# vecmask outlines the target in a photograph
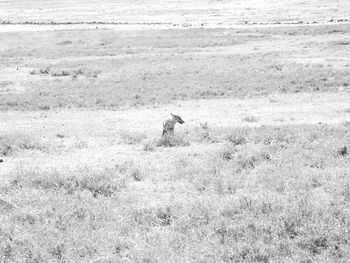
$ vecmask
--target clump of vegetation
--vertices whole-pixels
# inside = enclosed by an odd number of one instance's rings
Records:
[[[91,75],[93,78],[97,78],[102,72],[98,70],[96,70],[92,72]]]
[[[32,75],[37,75],[39,74],[46,75],[50,74],[51,70],[50,67],[45,67],[47,68],[42,68],[38,70],[31,70],[29,73]]]
[[[80,141],[75,143],[74,146],[74,148],[80,149],[84,149],[89,148],[89,145],[87,141],[81,140]]]
[[[246,153],[248,152],[242,153],[237,155],[236,161],[237,167],[237,171],[240,171],[249,169],[253,169],[261,162],[270,160],[271,158],[270,154],[264,151],[260,152],[252,152]]]
[[[159,147],[170,147],[185,146],[189,146],[190,144],[190,143],[185,136],[181,135],[164,135],[158,140],[156,146]]]
[[[0,198],[0,212],[9,212],[14,209],[14,206],[12,205],[8,202]]]
[[[228,141],[234,145],[243,145],[247,143],[248,141],[248,130],[245,128],[235,128],[233,129],[232,129],[227,132],[226,133],[224,137],[225,140]]]
[[[258,118],[252,115],[248,115],[250,116],[243,117],[242,120],[246,122],[257,122],[260,120]]]
[[[255,143],[262,143],[266,145],[278,145],[282,147],[286,147],[297,140],[301,136],[296,133],[294,129],[289,129],[291,128],[287,126],[279,127],[270,127],[264,126],[260,128],[258,128],[251,133],[252,141]]]
[[[346,146],[342,146],[344,147],[339,148],[337,152],[338,152],[339,155],[343,156],[348,155],[348,150]]]
[[[63,40],[65,41],[58,42],[57,45],[63,45],[61,46],[71,45],[72,43],[72,41],[68,40]]]
[[[143,174],[138,166],[131,160],[127,160],[129,161],[126,161],[115,164],[115,169],[120,173],[125,175],[127,179],[128,178],[131,178],[135,180],[136,181],[141,181],[143,177]]]
[[[30,187],[45,190],[45,191],[62,190],[68,194],[73,194],[78,191],[88,190],[95,197],[100,195],[108,197],[112,196],[113,194],[126,186],[126,182],[124,176],[119,176],[115,168],[105,168],[101,170],[93,170],[88,168],[83,168],[77,171],[72,175],[71,175],[57,171],[52,171],[49,173],[32,170],[23,170],[19,172],[11,183],[12,186],[21,187]]]
[[[234,156],[234,154],[238,152],[234,144],[227,144],[223,147],[224,148],[220,150],[219,155],[222,159],[227,160],[232,160]]]
[[[136,225],[140,226],[157,227],[166,227],[171,225],[173,218],[174,220],[170,206],[166,206],[168,207],[154,207],[148,208],[138,209],[131,214],[131,218],[135,221]]]
[[[51,76],[56,77],[69,76],[72,74],[68,71],[64,70],[60,70],[60,71],[57,70],[53,72],[52,71]]]
[[[48,67],[36,70],[37,69],[35,69],[28,72],[32,75],[50,75],[53,77],[65,77],[70,76],[74,79],[78,78],[79,76],[83,76],[96,78],[101,74],[101,70],[83,70],[82,68],[70,69],[55,68],[49,67]]]
[[[142,145],[144,151],[151,151],[149,152],[155,151],[155,150],[157,146],[157,141],[155,140],[146,140],[145,142],[144,140],[143,147]]]
[[[196,136],[198,141],[200,142],[211,143],[215,143],[219,141],[218,135],[215,131],[215,130],[211,128],[208,124],[209,123],[200,123],[200,127],[197,129],[196,130]]]
[[[47,146],[38,138],[30,134],[19,133],[15,133],[13,134],[9,134],[0,136],[0,156],[9,156],[16,153],[17,152],[23,150],[38,150],[43,151],[47,150]]]

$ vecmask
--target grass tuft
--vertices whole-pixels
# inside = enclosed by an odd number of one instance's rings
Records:
[[[251,116],[247,116],[242,118],[243,121],[252,123],[253,122],[257,122],[260,120],[258,118],[252,115]]]
[[[146,151],[151,152],[155,151],[157,145],[157,141],[155,140],[146,140],[145,142],[144,140],[143,146],[143,150]]]
[[[166,136],[162,136],[162,138],[158,140],[156,146],[159,147],[172,147],[185,146],[189,146],[190,144],[190,142],[182,135],[164,135]]]
[[[245,128],[236,128],[231,130],[230,130],[226,136],[225,135],[225,140],[230,142],[234,145],[243,145],[247,143],[248,130]]]
[[[43,151],[47,150],[47,146],[38,138],[29,134],[19,133],[14,133],[16,134],[12,134],[4,135],[0,136],[0,156],[4,156],[4,157],[12,155],[22,150],[38,150]]]
[[[12,186],[21,187],[29,187],[39,189],[46,191],[63,191],[67,194],[71,195],[85,190],[89,191],[95,197],[101,196],[110,197],[121,189],[125,187],[126,183],[125,178],[119,175],[116,169],[106,168],[100,171],[96,171],[86,168],[78,171],[73,175],[61,173],[57,171],[45,172],[30,171],[24,170],[19,172],[16,177],[11,183]]]

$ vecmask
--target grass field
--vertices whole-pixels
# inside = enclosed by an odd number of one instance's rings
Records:
[[[349,5],[344,1],[293,1],[284,4],[274,1],[222,1],[158,2],[138,1],[133,5],[105,0],[94,3],[87,1],[0,1],[0,61],[0,263],[19,262],[247,262],[350,262],[350,131],[350,26],[346,22]],[[186,123],[175,127],[175,136],[161,137],[162,122],[170,113],[179,114]],[[104,22],[123,23],[126,28],[108,27]],[[150,23],[146,29],[128,27],[128,25]],[[96,22],[83,29],[73,23]],[[71,24],[71,29],[64,29],[54,23]],[[45,24],[52,21],[52,25],[20,25],[24,23]],[[9,32],[8,26],[19,26],[16,31]],[[286,25],[296,23],[303,17],[305,24]]]
[[[1,79],[0,86],[2,92],[0,107],[4,110],[42,110],[54,108],[116,108],[140,105],[155,105],[169,102],[173,100],[251,96],[277,93],[314,92],[348,90],[350,85],[349,76],[350,61],[348,49],[350,41],[348,24],[336,26],[311,26],[245,29],[210,29],[123,31],[99,30],[83,30],[4,33],[0,35]]]
[[[212,129],[206,126],[192,131],[192,136],[182,145],[184,139],[176,140],[173,148],[163,151],[161,145],[151,147],[134,135],[134,141],[124,141],[140,146],[144,153],[139,157],[116,158],[115,163],[102,166],[86,165],[73,169],[63,168],[17,167],[3,177],[1,191],[1,253],[3,262],[191,262],[346,262],[350,259],[349,232],[349,203],[350,199],[349,160],[347,153],[338,150],[347,139],[349,123],[338,125],[313,125],[249,128]],[[11,144],[15,148],[53,153],[58,148],[27,138]],[[4,138],[1,143],[3,148],[7,142]],[[8,155],[16,155],[15,150]]]

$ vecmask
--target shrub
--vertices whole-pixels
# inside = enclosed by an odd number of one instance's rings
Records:
[[[225,136],[225,140],[229,141],[230,142],[234,145],[243,145],[247,143],[247,130],[242,128],[236,128],[231,131]]]
[[[254,117],[256,116],[250,115],[252,116],[247,116],[241,119],[244,121],[249,122],[258,122],[258,118]]]
[[[99,195],[107,197],[111,196],[116,192],[125,187],[125,182],[124,177],[118,176],[116,168],[105,168],[101,170],[91,170],[87,168],[83,168],[71,175],[57,171],[44,172],[32,170],[24,170],[19,172],[16,177],[11,183],[12,186],[23,187],[31,187],[47,191],[54,190],[64,190],[68,194],[73,194],[78,191],[89,190],[95,198]]]
[[[220,150],[219,155],[222,159],[226,160],[230,160],[233,159],[233,155],[237,152],[237,149],[236,149],[234,144],[232,145],[227,144],[227,146],[226,144],[222,150]]]
[[[164,135],[166,136],[162,136],[162,138],[158,140],[156,146],[159,147],[167,147],[184,146],[189,146],[190,144],[188,140],[183,136],[175,135]]]

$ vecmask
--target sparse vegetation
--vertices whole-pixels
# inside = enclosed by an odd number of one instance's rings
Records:
[[[258,122],[258,118],[252,115],[248,115],[250,116],[246,116],[242,118],[243,121],[250,122]]]
[[[23,92],[1,94],[0,109],[38,110],[40,105],[48,105],[51,109],[60,108],[121,108],[126,106],[135,107],[142,105],[153,105],[166,104],[173,100],[187,100],[192,99],[275,95],[280,93],[337,91],[341,87],[344,91],[348,91],[348,76],[347,67],[344,63],[333,61],[329,67],[311,62],[299,62],[298,57],[304,57],[303,51],[279,51],[265,48],[251,53],[231,53],[230,48],[238,45],[247,46],[260,45],[270,40],[278,41],[272,45],[279,45],[278,40],[287,38],[296,43],[298,49],[311,48],[316,45],[322,47],[322,54],[332,53],[335,47],[340,48],[344,47],[324,38],[317,39],[315,43],[310,43],[300,36],[317,34],[327,37],[330,29],[326,26],[302,27],[293,27],[296,35],[286,36],[292,28],[286,26],[277,29],[265,28],[234,30],[236,29],[196,29],[161,31],[154,30],[138,31],[137,36],[131,31],[93,30],[44,31],[33,34],[26,32],[12,34],[2,33],[1,43],[6,47],[0,54],[5,59],[10,58],[6,63],[9,68],[30,69],[22,71],[31,73],[20,81],[22,86],[29,87]],[[347,25],[335,25],[338,37],[348,33]],[[347,60],[348,53],[339,51],[339,56]],[[217,48],[223,49],[218,56],[214,54]],[[270,101],[274,103],[274,97],[269,97]],[[253,117],[246,121],[256,121]],[[293,52],[292,58],[288,52]]]
[[[50,69],[51,71],[50,67],[45,67],[47,68],[42,68],[38,70],[34,70],[36,69],[30,71],[29,73],[32,75],[36,75],[40,74],[45,75],[50,74]]]
[[[51,76],[55,77],[70,76],[71,74],[70,72],[63,70],[61,71],[56,71],[51,73]]]
[[[153,140],[148,140],[144,142],[143,145],[143,150],[146,151],[154,151],[157,145],[157,141]]]
[[[38,138],[30,134],[20,133],[14,133],[10,134],[7,134],[0,136],[0,156],[9,156],[14,154],[22,150],[37,150],[44,151],[48,150],[47,146]]]
[[[225,160],[229,160],[233,159],[234,155],[238,150],[236,149],[235,145],[230,144],[226,144],[221,150],[219,154],[222,159]]]
[[[119,134],[124,143],[129,144],[139,144],[148,137],[143,133],[131,131],[125,130],[121,130],[120,129]]]
[[[161,137],[157,142],[156,146],[159,147],[166,147],[185,146],[189,146],[190,144],[189,140],[182,135],[181,134],[179,135],[166,135]]]
[[[230,142],[234,145],[243,145],[247,143],[247,140],[249,129],[243,128],[238,128],[236,129],[231,129],[230,131],[226,131],[226,135],[227,133],[225,140],[226,140]]]

